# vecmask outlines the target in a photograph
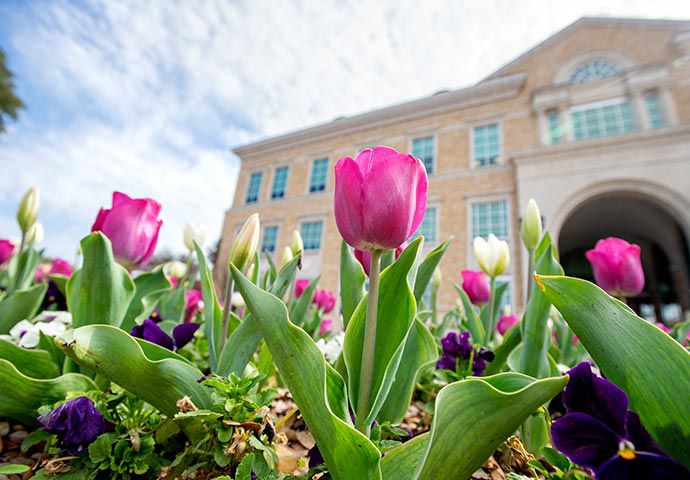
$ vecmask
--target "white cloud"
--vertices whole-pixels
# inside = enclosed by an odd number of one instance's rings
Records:
[[[29,185],[38,185],[44,191],[48,253],[70,256],[79,238],[88,231],[99,206],[108,205],[111,192],[118,189],[135,196],[151,196],[163,204],[164,225],[160,242],[162,247],[182,251],[182,224],[191,220],[206,224],[210,240],[219,234],[224,210],[231,204],[238,163],[229,148],[253,139],[428,94],[440,89],[464,86],[479,79],[580,16],[588,14],[635,16],[690,16],[690,4],[684,2],[608,1],[551,2],[547,1],[417,2],[411,0],[270,2],[94,0],[85,4],[24,2],[16,10],[0,9],[0,15],[9,15],[10,65],[17,65],[18,82],[29,108],[0,144],[0,160],[4,175],[0,179],[0,236],[11,236],[13,204]]]

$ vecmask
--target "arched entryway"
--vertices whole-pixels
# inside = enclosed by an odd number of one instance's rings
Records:
[[[690,259],[685,231],[678,218],[669,207],[657,199],[637,192],[618,191],[601,193],[581,202],[568,214],[558,233],[558,247],[566,274],[592,280],[592,272],[584,253],[594,246],[599,239],[611,236],[622,238],[641,247],[642,261],[646,279],[644,291],[638,296],[629,300],[630,306],[642,316],[653,321],[663,320],[667,325],[684,318],[684,313],[690,309]]]

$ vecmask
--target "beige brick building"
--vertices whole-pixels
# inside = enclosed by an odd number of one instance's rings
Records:
[[[560,250],[567,272],[584,276],[591,276],[582,254],[603,236],[617,235],[641,245],[648,286],[635,303],[644,315],[671,318],[688,307],[688,240],[690,236],[690,22],[649,20],[583,18],[562,30],[475,85],[297,131],[235,149],[243,162],[232,208],[226,213],[215,280],[221,284],[232,239],[248,215],[259,211],[263,223],[262,246],[277,259],[296,228],[302,231],[306,249],[301,277],[310,278],[321,274],[323,287],[338,290],[338,256],[340,239],[333,215],[334,163],[343,156],[353,156],[364,147],[386,145],[420,156],[428,168],[430,183],[427,215],[421,228],[429,248],[451,236],[455,237],[443,263],[444,279],[458,283],[461,268],[477,268],[471,249],[472,237],[492,232],[511,243],[511,268],[501,280],[510,283],[510,303],[519,310],[524,302],[525,256],[519,237],[520,212],[530,197],[535,198]],[[445,282],[440,297],[441,308],[450,308],[457,298],[449,282]]]

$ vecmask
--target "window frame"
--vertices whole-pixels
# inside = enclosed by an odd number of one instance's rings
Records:
[[[308,254],[315,253],[321,251],[323,246],[324,232],[325,223],[323,218],[311,218],[307,219],[300,220],[299,225],[299,232],[302,237],[304,246],[304,254]],[[303,226],[306,224],[312,224],[317,223],[321,224],[318,248],[308,248],[307,236],[303,232]]]
[[[470,157],[470,168],[476,170],[480,170],[488,168],[500,166],[504,164],[503,158],[504,156],[503,125],[501,120],[496,119],[492,121],[470,124],[470,140],[469,144],[470,152],[469,159]],[[488,165],[480,165],[475,157],[475,147],[476,139],[475,130],[478,128],[487,127],[493,125],[497,125],[499,149],[496,162]]]
[[[643,94],[645,109],[644,115],[646,115],[647,122],[650,129],[654,130],[662,128],[668,125],[668,119],[663,107],[659,91],[655,90],[650,90]],[[658,118],[661,123],[655,126],[654,119],[655,118],[652,114],[649,102],[648,100],[653,97],[655,98]]]
[[[578,142],[619,136],[636,132],[640,130],[640,126],[638,124],[638,120],[635,116],[635,110],[633,104],[632,99],[628,97],[615,97],[604,100],[575,105],[571,106],[568,111],[569,119],[572,125],[572,138],[574,142]],[[620,131],[614,134],[607,135],[589,136],[578,138],[576,124],[574,117],[576,113],[596,110],[601,112],[605,108],[611,106],[616,106],[620,107],[626,103],[628,108],[633,129]],[[605,119],[603,127],[606,127]]]
[[[413,156],[414,154],[414,142],[417,140],[422,140],[431,139],[433,143],[432,153],[431,172],[427,171],[427,175],[433,175],[437,173],[438,144],[438,139],[437,134],[433,133],[429,133],[431,134],[415,135],[414,137],[410,137],[408,147],[409,145],[409,150]],[[423,164],[424,160],[420,158]]]
[[[260,199],[263,182],[264,173],[263,170],[258,170],[256,171],[250,172],[247,181],[247,187],[244,198],[246,204],[258,203]],[[249,196],[251,190],[252,180],[257,174],[259,177],[258,187],[257,190],[256,195],[251,201]]]
[[[496,235],[499,239],[508,241],[511,245],[512,228],[511,221],[512,221],[511,214],[511,200],[506,196],[499,196],[497,197],[483,198],[479,197],[468,202],[468,219],[469,223],[468,230],[470,239],[470,243],[478,236],[485,238],[492,232],[487,233],[486,235],[475,235],[474,230],[474,205],[495,203],[500,202],[505,202],[506,222],[506,234],[503,236]]]
[[[261,238],[259,247],[259,251],[262,255],[265,252],[272,254],[277,250],[278,241],[280,229],[278,224],[268,224],[263,226],[261,233]],[[274,243],[273,244],[273,248],[270,252],[264,248],[264,243],[266,236],[266,231],[269,229],[274,229],[275,231]]]
[[[279,200],[285,198],[287,191],[288,182],[289,176],[289,165],[282,165],[273,169],[273,175],[271,188],[270,195],[270,200]],[[285,169],[285,177],[284,184],[282,188],[281,196],[275,196],[276,181],[278,177],[278,171]]]
[[[435,210],[434,216],[435,215],[433,228],[434,234],[434,239],[424,238],[424,242],[425,246],[430,245],[435,245],[438,241],[440,230],[440,205],[436,204],[428,204],[426,208],[424,218],[426,218],[426,215],[429,210]],[[408,241],[412,241],[422,234],[418,232],[423,225],[424,219],[423,219],[419,226],[413,233],[410,237]]]
[[[330,156],[323,156],[321,157],[312,157],[310,164],[310,171],[309,175],[307,179],[307,185],[306,190],[307,194],[316,194],[326,192],[328,189],[328,173],[330,162]],[[312,181],[314,174],[314,170],[316,162],[326,160],[326,167],[324,181],[323,185],[323,189],[319,190],[312,190]]]

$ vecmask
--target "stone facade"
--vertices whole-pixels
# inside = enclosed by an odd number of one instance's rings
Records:
[[[411,153],[414,139],[432,137],[434,170],[430,175],[428,206],[436,209],[435,239],[428,243],[427,249],[452,236],[453,240],[443,264],[445,283],[439,298],[441,310],[452,308],[457,296],[451,285],[459,282],[459,270],[477,267],[471,251],[474,205],[497,201],[508,209],[503,234],[511,246],[511,268],[504,279],[511,282],[512,305],[520,311],[523,304],[526,255],[519,239],[520,212],[531,196],[539,202],[546,226],[552,230],[555,240],[568,216],[589,196],[616,189],[642,194],[651,190],[659,202],[665,202],[682,228],[686,238],[690,238],[690,36],[690,22],[583,18],[545,41],[474,86],[387,108],[261,141],[234,150],[243,161],[232,208],[226,214],[217,265],[225,265],[233,237],[249,214],[259,212],[263,226],[278,226],[274,260],[288,244],[293,231],[306,221],[323,220],[320,249],[306,252],[300,277],[310,278],[321,274],[321,286],[338,291],[338,256],[340,240],[332,212],[335,162],[342,156],[353,156],[362,148],[383,144]],[[491,165],[478,167],[474,152],[486,143],[482,126],[497,125],[499,152]],[[329,158],[325,192],[308,193],[314,159]],[[289,166],[285,195],[282,199],[271,200],[273,177],[280,166]],[[599,120],[612,125],[618,121],[621,132],[593,133],[597,120],[592,116],[616,114],[622,118]],[[250,174],[264,172],[257,202],[246,203]],[[216,282],[224,282],[225,268],[216,268]],[[600,110],[573,113],[589,105]],[[663,120],[652,118],[651,109],[655,108]],[[583,78],[571,80],[578,69]]]

